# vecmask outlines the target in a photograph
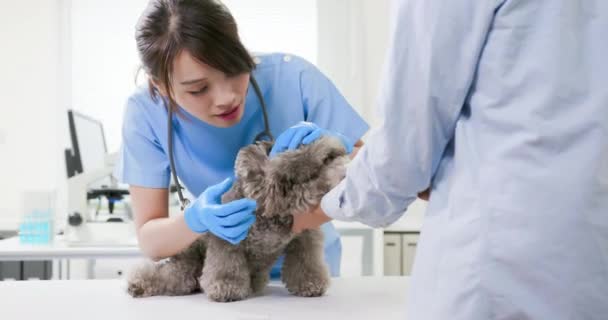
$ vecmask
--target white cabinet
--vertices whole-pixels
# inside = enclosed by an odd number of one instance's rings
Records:
[[[419,237],[419,233],[406,233],[401,235],[402,245],[402,251],[403,253],[401,266],[402,268],[402,275],[410,275],[416,253],[417,245]]]
[[[419,234],[416,232],[387,232],[384,233],[384,275],[389,276],[405,276],[409,275],[414,261]]]
[[[397,276],[402,275],[401,269],[402,261],[402,243],[400,234],[384,234],[384,275],[389,276]]]

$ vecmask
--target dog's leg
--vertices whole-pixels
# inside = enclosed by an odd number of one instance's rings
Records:
[[[252,293],[255,294],[262,292],[264,288],[265,288],[269,281],[269,270],[261,270],[263,271],[252,272],[251,279],[251,285]]]
[[[209,244],[201,278],[201,287],[209,299],[220,302],[226,302],[243,300],[251,294],[250,281],[250,274],[245,256],[241,249],[237,246],[234,246],[225,241],[210,235]]]
[[[168,260],[156,263],[149,262],[136,269],[129,277],[127,290],[130,295],[134,297],[143,297],[161,295],[175,296],[176,295],[188,295],[200,291],[198,279],[200,277],[203,263],[203,243],[195,243],[183,252]]]
[[[282,269],[282,280],[285,284],[289,292],[298,296],[310,297],[321,296],[326,292],[330,281],[328,269],[323,260],[323,236],[320,230],[308,230],[303,232],[290,242],[285,251],[285,260]]]
[[[270,271],[272,267],[279,257],[279,254],[265,255],[261,255],[257,254],[257,255],[249,257],[248,258],[251,275],[251,283],[252,293],[256,294],[262,292],[268,283],[270,275]]]

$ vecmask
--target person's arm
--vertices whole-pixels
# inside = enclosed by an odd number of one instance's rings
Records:
[[[292,232],[299,233],[307,229],[316,228],[321,225],[332,220],[332,218],[328,217],[324,211],[323,211],[319,205],[309,212],[308,212],[303,215],[294,215],[294,221],[292,227]],[[363,147],[364,143],[361,139],[354,146],[353,152],[351,153],[350,158],[354,159],[360,149]],[[430,197],[430,188],[428,188],[422,192],[418,194],[418,198],[423,200],[428,201]]]
[[[161,189],[130,186],[129,190],[130,192],[134,214],[134,219],[139,245],[144,254],[153,260],[157,260],[175,255],[186,248],[201,235],[194,232],[188,227],[182,214],[170,217],[168,215],[168,189]]]
[[[122,134],[122,143],[120,151],[120,157],[114,173],[118,180],[128,185],[134,213],[134,221],[140,249],[148,257],[154,260],[158,260],[175,254],[184,249],[196,239],[196,233],[190,231],[185,223],[183,214],[169,218],[168,211],[168,189],[170,182],[170,174],[168,157],[163,148],[162,140],[154,129],[154,110],[161,107],[144,94],[136,93],[127,100],[123,119]]]
[[[222,203],[222,195],[230,190],[234,181],[234,177],[230,177],[219,183],[209,187],[189,205],[184,210],[184,214],[174,217],[168,217],[168,198],[167,189],[155,189],[130,186],[135,212],[135,220],[140,247],[150,257],[156,260],[177,254],[187,247],[203,233],[210,232],[216,236],[234,245],[245,239],[251,226],[255,220],[254,212],[257,205],[253,199],[244,198]]]
[[[352,153],[349,155],[351,159],[354,159],[358,153],[361,148],[363,147],[364,143],[362,140],[358,140],[354,145]]]
[[[456,124],[473,82],[478,59],[480,55],[496,9],[501,4],[501,0],[466,0],[452,1],[426,0],[422,1],[398,1],[395,10],[397,17],[393,24],[392,46],[389,50],[384,79],[378,103],[381,111],[381,125],[372,131],[366,144],[348,167],[346,178],[324,197],[316,215],[310,215],[311,220],[321,221],[330,218],[349,221],[358,221],[376,227],[389,225],[400,217],[421,192],[428,188],[448,143],[452,140]]]

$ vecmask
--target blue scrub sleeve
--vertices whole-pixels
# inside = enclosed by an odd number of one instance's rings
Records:
[[[140,105],[135,99],[131,98],[127,101],[122,130],[122,145],[120,151],[120,159],[114,173],[117,178],[122,182],[131,185],[152,188],[168,188],[170,181],[170,171],[168,158],[159,140],[153,131],[149,120],[143,109],[145,106]]]
[[[304,67],[300,75],[301,96],[305,114],[305,120],[316,124],[320,127],[331,131],[341,133],[354,143],[358,141],[368,130],[369,126],[338,90],[331,80],[326,77],[316,66],[302,59]]]

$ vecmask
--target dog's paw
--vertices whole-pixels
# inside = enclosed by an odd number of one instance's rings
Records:
[[[148,297],[153,295],[154,287],[152,279],[154,279],[156,268],[155,264],[146,263],[139,266],[133,270],[128,274],[127,281],[127,291],[131,296],[136,298],[143,297]]]
[[[318,297],[323,295],[327,290],[329,286],[329,279],[318,279],[315,281],[303,281],[299,283],[295,283],[287,284],[286,287],[291,294],[302,297]]]
[[[212,283],[204,288],[204,291],[209,299],[218,302],[231,302],[243,300],[251,295],[251,291],[249,283],[239,283],[236,281],[217,281]]]
[[[148,297],[152,295],[149,290],[146,290],[145,282],[141,281],[134,280],[128,282],[127,291],[131,296],[135,298]]]

